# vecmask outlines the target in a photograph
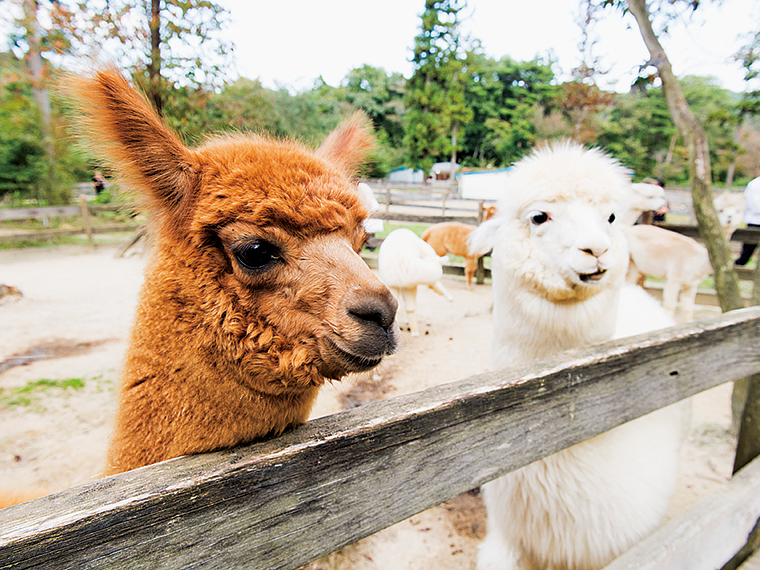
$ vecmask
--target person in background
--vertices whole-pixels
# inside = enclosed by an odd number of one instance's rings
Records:
[[[95,171],[92,181],[93,187],[95,191],[96,196],[100,194],[105,188],[106,180],[102,175],[100,171]]]
[[[745,190],[745,198],[746,208],[744,217],[744,221],[748,228],[760,229],[760,176],[749,182]],[[757,243],[743,243],[742,250],[740,256],[736,261],[736,265],[741,266],[746,265],[757,247]]]
[[[669,211],[669,205],[666,200],[665,205],[661,208],[654,212],[653,219],[654,222],[664,222],[666,215]],[[654,178],[654,182],[664,190],[665,186],[664,180],[661,178]]]

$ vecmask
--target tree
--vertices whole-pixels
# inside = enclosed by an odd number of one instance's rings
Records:
[[[365,65],[350,71],[342,81],[343,91],[343,98],[352,105],[365,111],[372,120],[375,127],[384,139],[392,146],[400,148],[403,144],[404,129],[403,118],[405,112],[404,101],[404,93],[405,81],[403,75],[394,72],[389,75],[381,68]]]
[[[742,115],[760,115],[760,30],[753,37],[736,55],[736,60],[741,61],[745,71],[745,80],[749,89],[744,93],[740,107]]]
[[[427,174],[435,161],[451,156],[451,162],[455,162],[457,148],[461,145],[457,141],[458,126],[469,121],[473,115],[464,102],[464,82],[467,63],[459,31],[459,15],[465,4],[459,0],[426,0],[420,33],[415,39],[413,60],[416,70],[407,83],[405,105],[407,110],[404,141],[413,167],[421,167]]]
[[[600,110],[610,105],[614,98],[614,94],[602,91],[596,84],[596,77],[605,73],[599,69],[599,62],[593,51],[597,41],[592,31],[594,25],[598,20],[598,13],[603,8],[592,0],[584,0],[578,20],[582,38],[579,47],[582,58],[581,64],[572,70],[573,80],[562,84],[557,97],[557,104],[559,108],[571,122],[573,126],[573,140],[584,143],[590,143],[596,140],[598,128],[595,120]]]
[[[713,202],[710,154],[706,135],[687,103],[682,90],[674,74],[670,63],[653,29],[646,0],[626,0],[629,8],[636,20],[651,57],[649,64],[657,68],[670,113],[676,126],[685,142],[689,158],[689,169],[694,209],[701,235],[707,247],[714,274],[714,281],[721,308],[723,312],[743,308],[744,304],[740,294],[732,257],[727,240],[722,230]],[[760,452],[757,442],[747,445],[747,438],[757,431],[757,425],[745,430],[745,420],[751,425],[760,414],[760,375],[735,382],[732,398],[734,425],[741,424],[738,449],[742,450],[740,459],[737,454],[735,469],[740,468],[747,458]],[[759,396],[752,402],[747,400],[748,391]]]
[[[472,112],[472,118],[464,127],[463,137],[462,162],[472,166],[484,166],[488,164],[508,165],[519,159],[533,147],[538,137],[536,122],[537,108],[540,115],[551,103],[557,87],[551,84],[554,77],[550,64],[537,59],[529,62],[517,62],[508,57],[495,60],[473,50],[470,55],[465,85],[465,103]]]
[[[627,0],[628,8],[635,18],[650,56],[648,64],[656,67],[658,72],[669,111],[678,131],[685,142],[689,158],[689,174],[695,213],[701,234],[707,247],[714,272],[715,285],[722,311],[727,311],[743,307],[729,246],[721,227],[713,202],[710,153],[706,134],[689,106],[665,52],[653,28],[648,7],[645,0]]]
[[[163,114],[175,87],[187,87],[190,93],[216,89],[224,85],[224,77],[232,47],[221,35],[225,22],[226,11],[219,5],[208,0],[143,0],[138,3],[127,0],[102,0],[80,4],[80,20],[83,24],[77,47],[83,51],[94,42],[97,47],[120,45],[119,66],[133,70],[133,78],[143,89],[159,113]],[[169,115],[168,122],[174,127],[177,117]]]

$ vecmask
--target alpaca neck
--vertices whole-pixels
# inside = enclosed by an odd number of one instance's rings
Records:
[[[289,387],[270,378],[256,378],[241,371],[239,363],[209,342],[207,326],[191,319],[198,312],[188,311],[185,299],[177,288],[165,283],[158,287],[150,275],[143,290],[122,373],[119,404],[108,454],[107,474],[120,472],[182,455],[236,446],[271,434],[277,434],[306,420],[319,388],[317,383]]]
[[[496,368],[517,365],[577,347],[604,341],[612,338],[619,292],[617,287],[609,287],[582,302],[552,302],[534,293],[502,283],[494,283],[494,335],[492,365]]]

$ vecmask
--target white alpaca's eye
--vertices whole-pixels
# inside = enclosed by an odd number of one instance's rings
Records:
[[[608,219],[608,221],[611,225],[615,220],[616,218],[614,213],[610,215]]]
[[[549,215],[544,212],[539,212],[530,216],[531,222],[535,225],[541,225],[549,220]]]

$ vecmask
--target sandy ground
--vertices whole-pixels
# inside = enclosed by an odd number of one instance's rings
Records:
[[[0,488],[34,485],[51,491],[87,482],[99,471],[108,436],[120,366],[146,259],[141,256],[115,260],[113,247],[101,247],[90,253],[76,245],[39,249],[0,251],[0,284],[14,285],[24,294],[20,300],[0,303]],[[419,290],[418,311],[422,335],[416,339],[403,332],[403,347],[373,374],[358,375],[324,388],[312,414],[316,417],[370,401],[399,395],[489,370],[491,286],[476,286],[470,292],[461,279],[448,278],[443,281],[456,300],[450,303],[427,288]],[[473,569],[477,546],[485,532],[484,512],[476,490],[420,514],[309,565],[312,570],[345,569]],[[725,385],[695,397],[692,429],[682,453],[682,474],[671,511],[674,515],[730,478],[734,441],[730,431],[730,386]],[[47,356],[19,366],[21,356]]]

